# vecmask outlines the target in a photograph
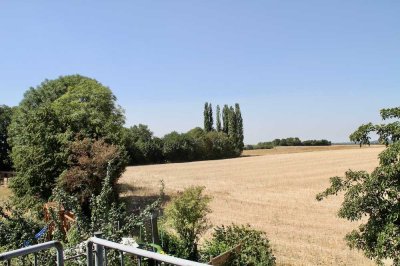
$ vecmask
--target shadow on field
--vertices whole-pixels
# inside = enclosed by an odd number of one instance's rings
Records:
[[[262,155],[255,154],[251,154],[243,155],[243,154],[238,158],[247,157],[257,157]]]
[[[120,200],[126,204],[128,211],[137,212],[146,208],[147,205],[151,204],[157,200],[158,200],[160,196],[156,194],[150,195],[134,195],[139,191],[144,189],[140,187],[136,187],[128,184],[118,184],[117,186],[120,196]],[[161,206],[162,205],[171,200],[170,196],[164,194]]]

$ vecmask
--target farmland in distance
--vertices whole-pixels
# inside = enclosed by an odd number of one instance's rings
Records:
[[[372,171],[378,164],[377,156],[384,148],[380,146],[357,148],[349,146],[348,148],[328,148],[306,152],[292,152],[288,150],[257,156],[249,154],[245,157],[232,159],[173,164],[155,165],[128,167],[120,181],[122,186],[135,188],[131,191],[125,190],[122,196],[134,201],[138,196],[152,197],[157,194],[160,180],[164,180],[167,194],[171,196],[191,185],[206,186],[206,193],[214,197],[211,206],[213,213],[209,216],[213,225],[236,223],[241,224],[249,224],[266,232],[271,242],[278,265],[374,265],[360,253],[347,247],[343,239],[346,233],[358,225],[338,218],[336,214],[343,196],[333,197],[318,203],[315,199],[315,195],[325,189],[329,184],[329,177],[343,174],[348,169]]]

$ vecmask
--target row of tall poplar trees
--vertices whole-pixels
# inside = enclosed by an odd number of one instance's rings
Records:
[[[214,129],[214,119],[212,105],[211,103],[206,102],[204,106],[204,131],[209,132],[214,131],[226,133],[232,141],[238,150],[242,151],[244,147],[244,140],[243,119],[241,113],[240,107],[237,102],[234,107],[225,104],[222,109],[222,113],[219,105],[217,105],[216,110],[216,126]]]

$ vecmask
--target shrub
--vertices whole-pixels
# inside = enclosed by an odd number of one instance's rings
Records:
[[[197,261],[199,259],[197,245],[200,237],[210,226],[207,216],[211,211],[208,205],[211,199],[212,198],[203,194],[205,187],[189,187],[181,193],[167,206],[166,211],[167,224],[170,225],[177,235],[181,246],[183,255],[188,259]]]
[[[256,149],[272,149],[274,147],[272,143],[270,142],[260,142],[256,145]]]
[[[222,132],[217,132],[213,131],[207,133],[206,137],[208,140],[209,145],[209,149],[207,154],[207,158],[210,159],[214,159],[229,158],[237,156],[239,156],[238,151],[236,148],[234,143],[230,137],[226,134]]]
[[[102,187],[102,183],[107,173],[108,164],[113,164],[114,171],[110,174],[110,180],[113,192],[112,196],[113,200],[117,198],[116,186],[116,182],[124,170],[125,166],[125,154],[119,150],[118,146],[106,143],[104,139],[94,140],[87,138],[80,139],[78,138],[73,142],[71,142],[69,147],[70,153],[68,160],[68,169],[61,174],[58,180],[58,186],[69,194],[76,197],[83,211],[86,215],[90,215],[89,205],[89,201],[92,196],[100,193]]]
[[[215,228],[211,240],[206,241],[204,248],[201,252],[203,261],[208,262],[211,257],[215,257],[235,247],[240,244],[241,246],[240,251],[236,253],[234,252],[225,265],[258,265],[262,266],[275,265],[275,258],[265,233],[251,228],[250,225],[237,225],[233,224],[229,226],[223,225]]]
[[[194,139],[190,136],[186,134],[180,134],[174,131],[164,136],[163,141],[163,155],[168,162],[178,162],[191,161],[195,160],[196,148]]]

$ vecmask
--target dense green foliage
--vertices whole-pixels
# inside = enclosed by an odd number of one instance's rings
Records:
[[[19,202],[26,205],[48,199],[55,185],[55,181],[68,166],[67,161],[70,144],[78,134],[84,137],[96,139],[101,138],[110,143],[117,143],[121,142],[122,127],[124,120],[123,112],[115,103],[116,98],[109,89],[93,79],[77,75],[56,78],[56,80],[46,80],[36,88],[31,88],[25,93],[24,98],[16,110],[11,124],[9,128],[9,138],[12,149],[11,155],[17,175],[12,181],[11,187]]]
[[[7,139],[8,139],[8,128],[11,122],[11,120],[13,112],[13,108],[4,105],[0,105],[0,171],[8,171],[12,169],[12,162],[10,156],[11,149]]]
[[[329,141],[325,139],[321,139],[323,140],[310,140],[302,141],[302,146],[330,146],[332,143]]]
[[[243,119],[241,113],[240,106],[236,102],[235,107],[224,105],[222,112],[222,125],[221,122],[221,117],[219,105],[217,105],[216,119],[217,123],[216,132],[222,132],[228,135],[228,136],[235,147],[235,154],[240,155],[244,148],[244,138]],[[213,120],[212,115],[213,115],[211,103],[206,102],[204,112],[204,126],[205,132],[210,132],[214,130],[213,125]]]
[[[186,258],[197,261],[199,259],[199,255],[197,245],[200,237],[210,226],[206,217],[211,211],[208,205],[211,199],[209,196],[203,194],[205,187],[189,187],[182,192],[167,206],[166,211],[167,222],[172,228],[177,235],[181,248],[183,254]]]
[[[92,197],[90,203],[91,216],[87,216],[82,210],[79,200],[76,196],[68,193],[62,189],[56,188],[51,198],[55,202],[59,203],[67,210],[72,211],[75,215],[76,221],[67,234],[62,233],[62,225],[57,214],[58,209],[50,209],[51,220],[46,223],[36,219],[32,213],[28,213],[18,208],[7,205],[4,207],[0,207],[0,252],[38,243],[47,241],[48,239],[61,241],[65,249],[65,256],[72,256],[85,252],[77,250],[77,245],[92,236],[94,232],[103,232],[102,237],[111,241],[120,242],[123,237],[133,236],[149,217],[151,213],[158,209],[161,202],[161,197],[149,205],[139,215],[133,215],[128,212],[124,205],[114,201],[113,196],[115,192],[112,179],[120,171],[117,163],[109,162],[105,175],[102,179],[100,193]],[[52,256],[50,251],[39,253],[38,259],[40,265],[54,265],[54,255]],[[119,252],[111,251],[107,252],[107,260],[110,265],[116,265],[119,261]],[[35,236],[44,226],[54,225],[54,229],[51,234],[47,233],[36,240]],[[83,265],[86,258],[82,257],[65,265]],[[25,265],[33,265],[31,257],[25,257]],[[131,264],[127,256],[125,265],[137,265]]]
[[[91,196],[100,194],[102,186],[103,180],[106,176],[107,169],[111,163],[114,170],[110,176],[110,183],[115,194],[109,199],[117,199],[116,188],[116,182],[124,170],[125,166],[125,154],[116,145],[108,144],[102,139],[97,140],[86,138],[81,139],[79,138],[70,143],[69,149],[70,153],[67,164],[68,169],[63,172],[58,179],[58,186],[69,194],[75,197],[78,201],[82,210],[86,215],[90,216],[90,210],[89,205]]]
[[[400,108],[381,109],[381,116],[383,120],[390,119],[396,120],[390,123],[375,125],[371,123],[365,125],[361,125],[355,132],[351,134],[350,139],[361,144],[369,144],[370,137],[370,133],[374,132],[379,135],[380,142],[386,144],[387,148],[379,155],[379,166],[371,173],[364,171],[356,171],[350,170],[346,172],[344,177],[332,177],[330,180],[331,186],[317,196],[318,201],[330,195],[336,195],[341,192],[344,192],[344,200],[338,213],[339,217],[352,221],[361,221],[361,225],[355,230],[346,235],[346,239],[350,247],[362,250],[367,257],[376,260],[379,264],[384,259],[393,259],[393,265],[400,265],[400,145]]]
[[[24,241],[29,241],[32,243],[37,243],[37,240],[34,238],[35,232],[39,232],[39,230],[43,227],[44,223],[39,223],[30,217],[26,217],[26,212],[19,209],[13,208],[9,204],[3,205],[5,206],[0,206],[0,252],[20,248],[24,246]]]
[[[130,159],[129,163],[132,165],[171,162],[183,162],[201,160],[207,160],[229,158],[239,156],[240,154],[235,144],[229,136],[222,132],[218,132],[214,131],[206,132],[201,128],[197,127],[185,133],[171,132],[160,139],[153,136],[152,132],[144,125],[140,125],[125,129],[124,142]],[[141,135],[148,136],[144,138],[136,137]],[[138,131],[140,127],[142,130]]]
[[[211,240],[207,240],[201,252],[203,261],[208,262],[211,257],[215,257],[223,253],[236,247],[240,244],[240,252],[233,252],[232,255],[224,265],[228,266],[233,265],[238,266],[257,265],[262,266],[275,265],[275,257],[274,257],[268,240],[266,236],[265,232],[259,231],[252,228],[248,225],[234,225],[226,226],[223,225],[215,228]]]
[[[198,242],[199,238],[210,226],[207,215],[211,211],[208,205],[211,198],[203,194],[205,187],[189,187],[181,193],[167,206],[165,214],[165,221],[161,229],[163,249],[172,255],[198,261],[208,262],[211,257],[215,257],[235,247],[240,244],[242,249],[236,253],[232,254],[232,256],[225,265],[275,265],[275,258],[269,245],[269,242],[264,232],[253,229],[249,226],[241,226],[237,225],[216,227],[211,240],[206,241],[204,245],[198,251]]]
[[[163,142],[161,138],[154,137],[153,132],[149,129],[147,125],[140,124],[129,128],[125,128],[124,131],[123,142],[128,154],[129,160],[130,165],[148,164],[155,163],[161,163],[165,161],[163,153]]]
[[[130,165],[151,164],[169,162],[183,162],[201,160],[219,159],[236,157],[240,155],[244,147],[243,140],[243,120],[241,114],[239,105],[235,104],[235,109],[232,107],[224,106],[224,113],[221,115],[223,120],[221,124],[220,108],[217,105],[216,119],[217,123],[216,130],[214,130],[212,104],[206,102],[204,106],[204,129],[197,127],[185,133],[179,133],[174,131],[161,138],[154,137],[148,126],[141,124],[128,128],[123,128],[123,133],[122,142],[126,148],[128,155]]]

